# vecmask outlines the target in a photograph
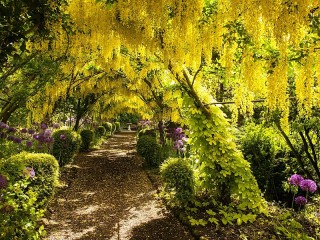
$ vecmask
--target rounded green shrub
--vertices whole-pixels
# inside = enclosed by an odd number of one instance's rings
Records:
[[[81,139],[78,133],[74,131],[70,130],[59,130],[53,133],[54,142],[52,148],[52,152],[54,156],[58,161],[60,166],[64,166],[66,164],[71,162],[74,156],[77,152],[79,149],[81,141]]]
[[[104,126],[98,126],[95,131],[96,137],[99,138],[100,138],[106,134],[106,130]]]
[[[115,130],[116,132],[120,132],[120,122],[116,122],[114,123],[115,125]]]
[[[109,122],[107,122],[103,124],[104,127],[107,133],[111,134],[112,132],[112,124]]]
[[[180,205],[186,203],[193,197],[194,193],[194,176],[192,167],[187,163],[186,159],[178,158],[169,158],[165,161],[164,161],[160,167],[160,173],[164,183],[164,191],[174,198]]]
[[[0,165],[0,170],[2,177],[2,181],[4,176],[8,182],[5,187],[0,188],[0,194],[1,198],[0,205],[0,239],[40,239],[45,233],[43,226],[38,225],[40,220],[44,215],[45,210],[49,201],[53,196],[55,188],[58,183],[59,166],[57,161],[52,155],[40,153],[31,153],[24,152],[12,156],[6,160],[2,161]]]
[[[80,131],[81,141],[82,141],[81,143],[80,150],[83,151],[88,151],[90,147],[91,142],[92,144],[94,134],[93,131],[87,129]]]
[[[161,158],[161,149],[159,144],[157,143],[156,138],[153,137],[148,135],[143,135],[138,139],[137,144],[137,150],[138,154],[142,156],[144,158],[146,165],[152,167],[156,167],[160,165],[162,159]]]
[[[22,174],[26,167],[32,167],[35,173],[35,176],[33,180],[30,184],[30,187],[37,192],[38,196],[37,195],[39,205],[45,205],[48,201],[54,194],[54,190],[58,183],[59,171],[59,165],[57,161],[54,156],[48,154],[38,153],[32,153],[22,152],[22,153],[14,155],[4,161],[0,165],[0,172],[7,176],[10,182],[14,183],[15,182],[21,180],[23,174]]]

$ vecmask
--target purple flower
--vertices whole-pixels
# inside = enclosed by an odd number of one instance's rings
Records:
[[[33,178],[35,176],[35,172],[33,168],[31,167],[26,167],[24,171],[24,175],[28,177]]]
[[[181,134],[182,132],[182,128],[176,128],[175,132],[178,134]]]
[[[43,147],[40,143],[37,147],[38,149],[42,149]]]
[[[35,133],[35,130],[31,129],[30,130],[29,128],[28,133],[32,135],[33,134]]]
[[[307,191],[313,193],[317,190],[317,185],[313,180],[307,179],[306,180],[302,180],[299,185],[302,190]]]
[[[56,129],[60,128],[60,124],[59,123],[55,123],[54,125],[53,123],[53,128]]]
[[[32,141],[27,141],[26,144],[27,147],[30,148],[32,147],[33,143]]]
[[[2,189],[3,187],[3,189],[7,187],[8,186],[8,182],[5,176],[4,176],[0,174],[0,189]]]
[[[302,196],[299,196],[295,198],[294,202],[298,205],[302,206],[306,204],[307,203],[307,199],[306,198]]]
[[[181,147],[183,146],[183,141],[182,140],[178,140],[177,143],[178,146]]]
[[[47,137],[49,138],[44,138],[44,142],[49,143],[53,142],[53,138],[51,137]]]
[[[39,134],[35,134],[33,135],[33,139],[34,139],[38,140],[39,136]]]
[[[47,129],[48,128],[46,124],[44,123],[43,122],[40,126],[41,129]]]
[[[21,138],[15,138],[14,137],[13,142],[20,144],[21,144],[22,140]]]
[[[50,129],[46,129],[43,135],[44,135],[45,138],[47,138],[51,137],[52,133],[52,131]]]
[[[22,133],[27,133],[28,132],[26,128],[24,128],[19,131]]]
[[[0,128],[3,129],[7,129],[10,127],[8,125],[2,122],[0,122]]]
[[[7,130],[8,133],[15,132],[16,132],[16,129],[12,127],[9,127]]]
[[[65,139],[66,141],[66,136],[63,134],[60,135],[60,140],[64,141]]]
[[[294,174],[290,177],[289,182],[291,185],[299,186],[301,181],[305,180],[304,179],[301,175],[297,174]]]
[[[12,141],[14,140],[14,136],[10,135],[7,137],[7,140]]]

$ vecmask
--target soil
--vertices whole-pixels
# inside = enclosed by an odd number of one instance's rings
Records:
[[[138,156],[135,150],[135,132],[123,132],[112,136],[99,150],[95,150],[88,153],[81,153],[76,156],[72,164],[65,167],[61,174],[61,186],[48,209],[50,213],[44,221],[48,240],[92,239],[97,240],[101,239],[120,240],[130,239],[135,240],[151,239],[155,240],[160,239],[167,240],[181,239],[185,240],[194,239],[188,231],[164,206],[155,196],[157,188],[152,183],[142,165],[142,161]]]

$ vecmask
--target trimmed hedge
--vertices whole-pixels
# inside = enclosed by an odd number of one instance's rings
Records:
[[[115,125],[115,130],[116,132],[120,132],[120,122],[116,122],[114,123]]]
[[[8,159],[0,163],[0,172],[7,176],[10,182],[15,182],[21,179],[21,172],[27,167],[32,167],[36,173],[35,177],[30,186],[37,189],[38,196],[38,200],[45,202],[53,196],[54,190],[58,183],[59,171],[59,166],[58,162],[55,157],[49,154],[37,153],[32,153],[24,152],[12,156]]]
[[[101,125],[105,126],[104,127],[107,133],[111,134],[112,132],[112,123],[108,122],[105,123]]]
[[[163,162],[160,168],[160,173],[164,183],[164,192],[169,194],[171,196],[177,201],[179,205],[188,203],[190,199],[194,196],[194,178],[193,171],[192,167],[188,164],[186,160],[181,158],[170,158]]]
[[[31,153],[23,152],[13,156],[8,159],[0,163],[0,173],[2,181],[0,188],[0,194],[1,198],[0,205],[0,239],[40,239],[45,234],[44,227],[39,225],[40,219],[44,216],[45,210],[49,201],[53,196],[56,187],[58,183],[59,166],[57,161],[52,155],[40,153]],[[3,184],[5,180],[8,184]]]
[[[58,161],[60,166],[64,166],[66,164],[71,162],[74,156],[77,152],[79,149],[81,141],[80,135],[76,132],[71,130],[59,130],[53,133],[54,142],[53,144],[52,151],[54,156]]]
[[[100,138],[106,134],[106,130],[104,126],[98,126],[95,131],[95,134],[97,138]]]
[[[92,130],[84,129],[86,130],[82,130],[80,133],[81,138],[82,142],[80,148],[81,151],[88,151],[93,140],[94,134]]]
[[[158,167],[162,161],[161,156],[161,148],[159,144],[157,142],[155,137],[147,135],[140,136],[137,142],[137,150],[138,154],[142,156],[144,159],[147,166],[152,167]]]

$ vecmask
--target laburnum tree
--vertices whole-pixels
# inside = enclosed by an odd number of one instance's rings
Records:
[[[229,213],[225,221],[237,219],[241,221],[253,220],[257,214],[265,211],[265,203],[255,180],[250,170],[250,166],[237,149],[231,131],[231,127],[220,108],[214,104],[215,100],[206,87],[215,84],[215,79],[207,76],[209,72],[229,83],[236,105],[235,112],[253,112],[252,99],[263,98],[269,111],[278,114],[280,127],[284,133],[288,130],[291,91],[297,99],[297,107],[301,116],[310,116],[313,107],[319,107],[319,46],[318,12],[319,4],[316,0],[275,1],[239,0],[163,0],[159,1],[123,0],[112,1],[72,0],[66,9],[77,30],[73,35],[65,35],[62,29],[56,29],[61,37],[52,44],[53,50],[70,43],[69,55],[76,59],[86,58],[92,55],[96,56],[94,62],[110,76],[123,75],[116,82],[107,77],[97,85],[89,79],[81,85],[82,93],[100,91],[113,85],[122,90],[124,78],[126,89],[119,92],[129,99],[140,89],[148,86],[155,100],[164,99],[163,105],[174,105],[179,107],[183,116],[182,123],[188,126],[191,146],[198,162],[198,181],[201,190],[223,204]],[[156,75],[161,81],[165,79],[172,91],[152,92],[160,86],[151,78]],[[52,85],[55,90],[57,98],[65,92],[64,85],[58,82]],[[139,57],[138,66],[136,59],[132,59],[133,54]],[[46,94],[51,97],[50,91],[51,87]],[[124,47],[130,54],[123,52]],[[138,104],[143,104],[149,101],[142,101]]]

